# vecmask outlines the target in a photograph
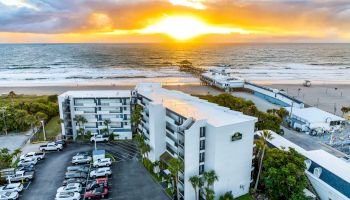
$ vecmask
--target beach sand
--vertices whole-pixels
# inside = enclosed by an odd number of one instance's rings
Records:
[[[315,106],[332,113],[336,110],[336,114],[340,116],[342,115],[340,110],[342,106],[350,106],[350,85],[346,84],[314,84],[310,87],[305,87],[300,84],[263,84],[267,86],[278,89],[282,89],[292,96],[296,97],[311,106]],[[66,91],[73,90],[116,90],[131,89],[135,87],[135,85],[108,85],[104,86],[49,86],[17,87],[0,87],[0,94],[6,95],[10,90],[18,94],[39,95],[61,94]],[[191,94],[211,94],[215,95],[221,93],[221,91],[211,87],[198,84],[182,84],[180,85],[164,85],[165,88],[180,91]]]

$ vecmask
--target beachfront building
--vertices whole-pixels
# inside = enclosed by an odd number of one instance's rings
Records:
[[[268,140],[269,145],[273,147],[286,150],[290,147],[294,149],[306,157],[305,163],[307,168],[305,172],[306,175],[310,181],[317,194],[321,200],[350,200],[350,162],[347,161],[341,158],[339,158],[323,150],[307,150],[290,141],[279,135],[271,131],[272,137],[274,139]],[[259,132],[255,133],[258,137]]]
[[[291,126],[295,129],[296,129],[300,130],[304,132],[319,131],[331,131],[337,129],[344,123],[345,123],[345,119],[317,108],[315,107],[302,108],[292,107],[286,107],[286,109],[290,114],[288,118],[288,120]]]
[[[210,85],[217,87],[226,91],[230,91],[231,89],[238,88],[243,88],[244,86],[244,79],[227,75],[222,73],[214,72],[208,72],[201,74],[201,75],[200,79]]]
[[[206,101],[181,92],[167,90],[162,88],[159,84],[141,84],[136,87],[135,92],[137,95],[136,103],[143,107],[142,118],[138,128],[139,133],[143,135],[146,143],[151,146],[151,150],[148,156],[151,162],[160,161],[166,165],[171,158],[176,158],[183,162],[184,167],[179,174],[178,195],[179,199],[195,199],[195,192],[189,181],[190,177],[197,175],[201,176],[205,171],[214,170],[220,179],[215,183],[213,188],[217,197],[229,191],[236,197],[243,195],[248,193],[251,181],[253,149],[254,125],[257,119],[215,104],[210,103]]]
[[[229,91],[236,90],[241,88],[250,92],[256,96],[279,106],[284,107],[291,106],[299,108],[304,108],[304,103],[301,101],[287,94],[285,91],[267,87],[250,82],[245,80],[238,77],[233,76],[234,73],[229,70],[231,69],[223,68],[214,68],[202,74],[200,78],[201,80],[209,85],[216,87],[225,91]]]
[[[69,91],[58,96],[59,109],[60,113],[60,118],[63,119],[61,125],[62,131],[62,135],[66,137],[75,139],[77,137],[79,128],[84,128],[86,132],[90,131],[93,134],[100,134],[102,130],[108,127],[104,124],[105,120],[110,120],[110,124],[108,124],[109,132],[113,134],[120,139],[131,139],[132,135],[130,118],[131,106],[131,91],[127,90],[113,90],[107,91],[99,90],[97,91]],[[85,124],[80,124],[74,120],[77,116],[83,116],[87,121]]]

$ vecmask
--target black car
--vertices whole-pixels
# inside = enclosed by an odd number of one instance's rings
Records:
[[[62,144],[63,147],[66,147],[66,141],[64,140],[58,140],[54,142],[57,144]]]
[[[108,186],[107,182],[98,183],[96,180],[90,183],[86,186],[86,191],[94,190],[95,188],[104,187],[108,188]]]
[[[35,171],[35,167],[32,165],[28,165],[26,166],[20,166],[16,168],[17,171],[21,171],[30,172]]]
[[[70,183],[79,183],[83,185],[86,185],[86,178],[70,178],[65,180],[64,180],[62,185],[65,186]]]
[[[88,177],[87,173],[80,172],[76,172],[72,171],[70,172],[66,172],[65,177],[65,179],[76,178],[86,178]]]
[[[67,172],[81,172],[88,173],[89,171],[89,165],[79,165],[75,166],[68,166],[67,168]]]

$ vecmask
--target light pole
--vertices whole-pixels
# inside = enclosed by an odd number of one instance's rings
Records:
[[[45,121],[41,120],[41,125],[42,123],[44,137],[44,141],[46,141],[46,135],[45,129],[44,125],[45,127],[44,122]]]

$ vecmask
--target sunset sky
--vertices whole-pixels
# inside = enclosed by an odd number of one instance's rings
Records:
[[[87,42],[215,42],[350,42],[350,0],[0,0],[0,43],[43,43],[50,42],[54,43]]]

